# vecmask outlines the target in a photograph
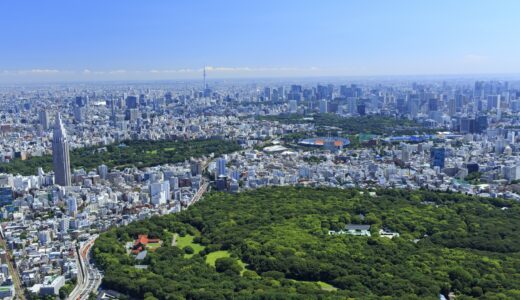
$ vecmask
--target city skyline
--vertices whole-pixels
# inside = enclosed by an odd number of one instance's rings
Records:
[[[0,152],[0,299],[134,299],[157,300],[184,299],[520,299],[520,108],[519,1],[460,0],[456,1],[255,0],[243,1],[28,0],[0,2]]]
[[[171,3],[162,1],[146,4],[119,2],[103,3],[103,10],[95,2],[66,1],[54,1],[50,3],[1,3],[0,10],[9,12],[0,22],[5,31],[2,38],[6,46],[0,50],[0,83],[22,82],[197,79],[201,77],[203,67],[207,66],[208,78],[320,77],[325,76],[399,76],[422,75],[518,74],[520,59],[515,55],[520,49],[520,44],[514,40],[515,30],[520,24],[513,13],[520,4],[512,1],[500,6],[484,1],[468,1],[424,3],[411,3],[403,1],[361,3],[349,1],[329,1],[320,5],[302,1],[278,3],[267,1],[242,3],[235,1],[212,3]]]
[[[502,265],[504,255],[517,253],[517,229],[520,224],[520,82],[504,80],[404,80],[319,80],[210,80],[206,86],[202,76],[194,82],[126,82],[1,86],[0,211],[2,218],[4,248],[13,259],[2,261],[0,296],[20,298],[25,294],[85,300],[125,293],[139,299],[189,298],[200,282],[213,294],[256,295],[260,283],[274,293],[302,299],[309,295],[338,298],[357,296],[365,298],[424,294],[426,298],[453,300],[453,295],[513,298],[519,285],[513,267],[494,268],[498,284],[473,286],[473,280],[462,283],[449,276],[454,268],[468,268],[467,264],[450,255],[418,261],[419,265],[428,264],[446,275],[432,279],[430,268],[411,267],[406,257],[412,257],[418,247],[430,251],[452,251],[451,245],[471,261],[471,274],[490,274],[480,262],[487,257]],[[308,269],[313,275],[304,282],[286,281],[291,284],[306,284],[304,290],[273,286],[269,271],[245,263],[248,257],[231,251],[243,248],[244,234],[252,236],[245,226],[257,231],[258,244],[270,244],[277,235],[293,247],[320,249],[340,254],[316,258],[317,267]],[[355,268],[336,257],[359,257],[378,242],[379,268],[387,268],[392,273],[359,272],[373,263],[358,261]],[[164,281],[160,288],[149,289],[139,268],[147,268],[154,278]],[[347,286],[329,265],[357,271]],[[223,250],[211,234],[223,234],[232,247]],[[225,260],[238,264],[233,274],[216,267]],[[182,265],[205,270],[209,277],[200,277],[201,272],[180,272]],[[383,288],[366,282],[384,282],[387,273],[396,278]],[[297,271],[302,266],[291,259],[283,263]],[[168,255],[169,259],[157,259],[164,266],[153,265],[154,255]],[[165,281],[164,273],[189,279]],[[402,249],[402,259],[395,260],[394,252],[386,249]],[[241,276],[239,269],[258,274],[254,277]],[[461,235],[469,236],[468,244],[459,244]],[[115,273],[106,268],[114,267],[130,270]],[[424,280],[434,280],[431,288],[425,290]],[[486,249],[486,256],[472,254],[478,249]],[[198,229],[199,222],[214,233]],[[199,236],[210,241],[207,245],[199,242]],[[160,224],[170,224],[170,230],[161,229]],[[461,215],[475,223],[460,221]],[[324,281],[314,285],[308,279]]]

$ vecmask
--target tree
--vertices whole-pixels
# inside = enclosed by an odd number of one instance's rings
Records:
[[[336,298],[381,299],[434,299],[454,291],[461,300],[470,297],[516,299],[520,280],[516,275],[520,259],[518,255],[520,251],[520,205],[512,200],[483,198],[459,194],[428,191],[376,190],[377,197],[370,197],[356,189],[309,188],[299,187],[270,187],[236,194],[208,193],[201,202],[180,213],[143,220],[102,233],[94,245],[93,253],[96,262],[105,272],[103,285],[138,299],[144,299],[147,292],[160,299],[226,299],[239,298],[296,299]],[[124,250],[125,232],[133,239],[145,232],[154,234],[162,240],[181,231],[199,237],[196,242],[204,248],[199,254],[187,260],[185,250],[165,245],[149,253],[145,262],[149,267],[145,271],[134,268],[135,260]],[[373,230],[384,228],[399,233],[400,237],[389,239],[376,236],[329,235],[328,228],[345,226],[348,217],[352,223],[374,223]],[[328,292],[306,281],[320,281],[331,285],[338,290]],[[226,252],[227,257],[217,259],[214,268],[208,254],[216,251]],[[248,264],[248,269],[241,273],[243,263]]]
[[[183,249],[186,254],[192,254],[194,253],[194,249],[190,246],[185,246]]]
[[[229,257],[225,257],[223,258],[218,258],[215,262],[215,267],[218,273],[219,272],[230,272],[239,275],[242,270],[242,268],[238,263],[236,259]]]

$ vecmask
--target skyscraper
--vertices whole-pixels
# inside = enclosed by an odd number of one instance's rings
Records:
[[[272,100],[271,97],[271,88],[269,87],[265,87],[264,90],[264,97],[266,101]]]
[[[227,175],[226,164],[226,159],[222,158],[219,158],[217,161],[217,176],[225,176]]]
[[[321,101],[320,99],[319,105],[319,109],[320,113],[327,113],[328,111],[328,101],[326,99],[322,99]]]
[[[295,100],[289,100],[289,112],[292,113],[296,113],[297,111],[297,101]]]
[[[74,118],[77,123],[82,123],[84,120],[85,122],[85,107],[81,106],[75,106],[73,110]]]
[[[55,183],[62,186],[70,186],[71,184],[70,160],[69,155],[69,148],[68,141],[64,127],[61,119],[61,115],[58,113],[56,117],[53,135],[52,149],[53,151],[53,166],[55,178]]]
[[[431,154],[432,166],[434,167],[438,167],[441,169],[443,169],[445,164],[445,149],[443,148],[432,148],[431,150]]]
[[[78,212],[78,209],[77,200],[75,197],[71,196],[67,198],[68,214],[68,215],[72,217],[76,217]]]
[[[47,110],[41,110],[39,113],[39,120],[40,124],[44,130],[46,130],[50,128],[50,119]]]

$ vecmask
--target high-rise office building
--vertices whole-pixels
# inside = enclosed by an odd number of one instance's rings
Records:
[[[75,100],[76,107],[77,106],[83,107],[86,106],[88,101],[88,97],[77,96]]]
[[[85,107],[81,106],[75,106],[73,110],[74,118],[76,122],[80,123],[85,121]]]
[[[125,104],[126,108],[131,109],[136,109],[138,106],[138,98],[135,96],[127,96],[125,100]]]
[[[302,98],[302,86],[300,85],[292,85],[289,93],[288,98],[290,100],[295,100],[300,101]]]
[[[320,99],[319,105],[319,109],[320,113],[327,113],[328,111],[328,101],[326,99],[322,99],[321,101]]]
[[[476,119],[476,132],[478,133],[482,133],[487,129],[488,125],[488,123],[487,116],[483,115],[482,116],[478,116]]]
[[[103,179],[106,179],[108,174],[108,167],[106,165],[102,164],[103,165],[98,166],[98,172],[99,176]]]
[[[266,87],[265,86],[263,95],[266,101],[271,100],[272,100],[271,97],[271,89],[270,87]]]
[[[465,102],[465,96],[460,94],[457,94],[455,97],[455,108],[456,112],[461,112],[462,110],[462,108]]]
[[[48,130],[49,129],[51,124],[50,123],[50,119],[47,110],[41,110],[39,113],[39,122],[42,127],[44,130]]]
[[[158,205],[162,205],[167,203],[167,201],[171,200],[170,188],[170,184],[169,181],[164,181],[162,182],[157,182],[150,184],[150,190],[151,204]]]
[[[277,88],[277,92],[278,94],[279,100],[284,100],[285,98],[285,87],[282,86]]]
[[[441,169],[443,169],[445,164],[445,149],[443,148],[432,148],[431,150],[431,154],[432,166],[434,167],[438,167]]]
[[[498,110],[500,107],[500,95],[489,95],[487,98],[487,110],[494,110],[492,109]]]
[[[5,187],[0,187],[0,207],[6,206],[7,205],[11,205],[14,199],[13,194],[12,188],[7,186]]]
[[[61,115],[58,113],[56,117],[53,135],[52,149],[53,153],[53,166],[55,178],[55,183],[62,186],[70,186],[71,184],[70,160],[69,155],[69,146],[67,136],[62,122]]]
[[[348,112],[349,114],[354,115],[357,113],[357,98],[353,97],[349,97],[348,99],[347,97]]]
[[[78,207],[76,198],[72,196],[71,196],[67,198],[68,215],[72,217],[76,217],[78,212]]]
[[[430,98],[428,104],[428,109],[430,112],[433,111],[438,111],[439,105],[439,100],[435,98]]]
[[[362,104],[357,105],[357,113],[362,116],[366,115],[366,106],[363,102]]]
[[[275,101],[279,101],[280,96],[279,98],[279,96],[278,89],[274,88],[276,89],[272,89],[271,98],[270,100]]]
[[[297,111],[297,101],[295,100],[289,100],[289,112],[292,113],[296,113]]]
[[[406,99],[404,98],[397,98],[396,103],[396,108],[397,112],[401,114],[405,114],[407,111]]]
[[[134,122],[139,119],[139,110],[135,108],[130,108],[132,109],[127,109],[125,112],[125,120],[129,121]]]
[[[217,161],[217,176],[225,176],[227,175],[226,164],[226,160],[223,158],[219,158]]]
[[[203,163],[199,160],[194,160],[196,159],[190,161],[191,176],[196,176],[202,174],[203,167],[202,164]]]
[[[420,101],[417,95],[411,95],[408,101],[408,110],[407,110],[411,117],[416,117],[419,111],[419,101]]]
[[[450,98],[448,104],[448,108],[449,116],[454,116],[457,111],[456,104],[456,99],[454,98]]]
[[[332,100],[333,94],[333,85],[330,85],[330,84],[326,86],[324,85],[318,85],[316,91],[317,95],[316,96],[318,100],[324,99],[331,100]]]

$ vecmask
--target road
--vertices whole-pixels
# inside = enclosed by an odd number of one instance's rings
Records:
[[[93,245],[98,235],[95,235],[87,241],[82,243],[80,247],[76,250],[76,257],[79,268],[77,284],[76,286],[67,299],[75,300],[77,299],[84,300],[88,299],[90,293],[94,292],[98,289],[101,284],[102,278],[101,274],[95,266],[90,263],[90,252]]]
[[[68,297],[68,299],[76,299],[78,294],[81,289],[83,282],[84,282],[83,277],[82,265],[81,265],[78,253],[78,251],[76,251],[75,253],[76,263],[77,267],[78,265],[78,269],[77,282],[75,287]]]
[[[26,300],[25,296],[24,291],[22,287],[20,277],[17,271],[14,267],[12,263],[12,259],[9,252],[5,241],[3,238],[2,234],[0,234],[0,246],[6,251],[8,270],[9,268],[9,274],[11,275],[15,288],[15,299],[19,299]]]
[[[199,201],[207,190],[209,185],[209,182],[205,182],[199,189],[195,195],[193,197],[190,202],[190,205],[194,204]]]

